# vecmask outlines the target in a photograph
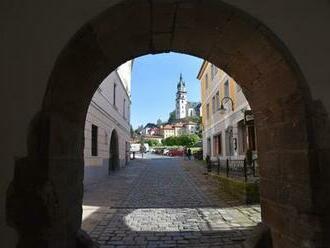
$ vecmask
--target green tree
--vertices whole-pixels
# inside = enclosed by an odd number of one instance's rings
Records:
[[[135,131],[135,133],[139,134],[142,130],[144,127],[143,125],[139,125]]]
[[[170,146],[180,146],[193,147],[199,140],[200,142],[200,138],[198,135],[194,134],[186,134],[188,135],[183,135],[175,137],[176,136],[172,136],[162,140],[163,145]]]
[[[186,135],[182,135],[177,138],[179,138],[179,142],[177,142],[181,144],[180,145],[189,147],[193,147],[200,139],[200,137],[198,135],[194,134],[190,134]]]
[[[147,140],[146,142],[150,147],[157,146],[159,145],[159,141],[157,140]]]
[[[157,122],[157,126],[163,125],[161,124],[163,123],[161,119],[158,119]]]
[[[169,116],[168,123],[172,123],[175,122],[176,118],[176,116],[175,111],[173,111],[169,113]]]
[[[131,124],[130,126],[130,132],[131,138],[134,138],[135,136],[135,132]]]

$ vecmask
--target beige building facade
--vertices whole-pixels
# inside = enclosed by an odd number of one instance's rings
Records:
[[[124,166],[128,163],[129,156],[130,126],[130,108],[131,102],[130,97],[131,79],[132,61],[129,61],[119,67],[114,71],[104,80],[95,93],[89,105],[85,126],[85,136],[84,159],[85,164],[84,179],[85,186],[90,184],[106,176],[112,172]]]
[[[205,159],[207,155],[213,160],[219,158],[244,159],[247,151],[251,150],[255,159],[257,156],[257,148],[253,114],[250,106],[242,91],[241,87],[226,73],[209,62],[204,61],[199,71],[198,78],[201,83],[202,106],[203,124],[203,155]],[[221,105],[224,108],[221,110]]]

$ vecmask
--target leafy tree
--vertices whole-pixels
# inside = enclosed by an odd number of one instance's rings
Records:
[[[137,134],[141,132],[144,127],[145,126],[142,125],[138,126],[138,127],[135,131]]]
[[[172,123],[175,122],[176,118],[176,114],[175,111],[173,111],[169,113],[169,116],[168,123]]]
[[[194,146],[200,139],[198,135],[194,134],[188,134],[190,135],[185,135],[179,136],[180,142],[179,140],[180,145],[190,147]]]
[[[198,124],[199,124],[203,121],[202,120],[201,118],[203,117],[197,116],[189,116],[187,117],[182,120],[186,122],[190,121],[194,122]]]
[[[158,140],[147,140],[146,142],[149,146],[154,147],[152,146],[156,146],[160,144]]]
[[[161,119],[158,119],[157,122],[157,126],[163,125],[161,124],[163,123]]]
[[[193,147],[200,139],[201,138],[197,135],[195,134],[186,134],[188,135],[175,136],[177,137],[173,136],[169,137],[163,140],[162,141],[163,145],[170,146],[182,146]]]
[[[135,136],[135,132],[131,124],[130,126],[130,132],[131,138],[134,138]]]

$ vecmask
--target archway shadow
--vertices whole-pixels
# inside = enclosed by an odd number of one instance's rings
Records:
[[[176,191],[172,189],[168,192],[168,196],[159,196],[157,187],[150,186],[150,190],[141,191],[139,186],[151,175],[146,168],[146,164],[155,162],[155,160],[136,160],[128,167],[116,172],[100,185],[99,189],[95,188],[85,194],[84,207],[84,217],[82,227],[89,233],[93,240],[104,246],[121,245],[128,247],[146,247],[151,246],[180,247],[195,247],[220,246],[236,247],[250,237],[261,220],[259,205],[245,205],[222,202],[213,204],[200,193],[190,180],[185,181],[186,189],[183,185]],[[163,166],[172,173],[181,173],[172,168],[167,168],[172,166],[173,158],[162,158],[158,166]],[[94,199],[90,199],[88,195],[93,195]],[[178,192],[181,196],[180,200],[177,196]],[[158,178],[161,184],[163,179]],[[102,191],[102,189],[113,189],[109,190]]]

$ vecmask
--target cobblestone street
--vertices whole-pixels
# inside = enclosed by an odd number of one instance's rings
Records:
[[[216,182],[205,176],[198,162],[184,160],[180,158],[163,158],[154,156],[144,159],[139,159],[131,162],[129,166],[111,175],[105,180],[96,184],[88,186],[85,191],[84,202],[83,227],[103,248],[118,247],[241,247],[241,244],[260,220],[260,207],[256,205],[245,206],[218,191]]]

